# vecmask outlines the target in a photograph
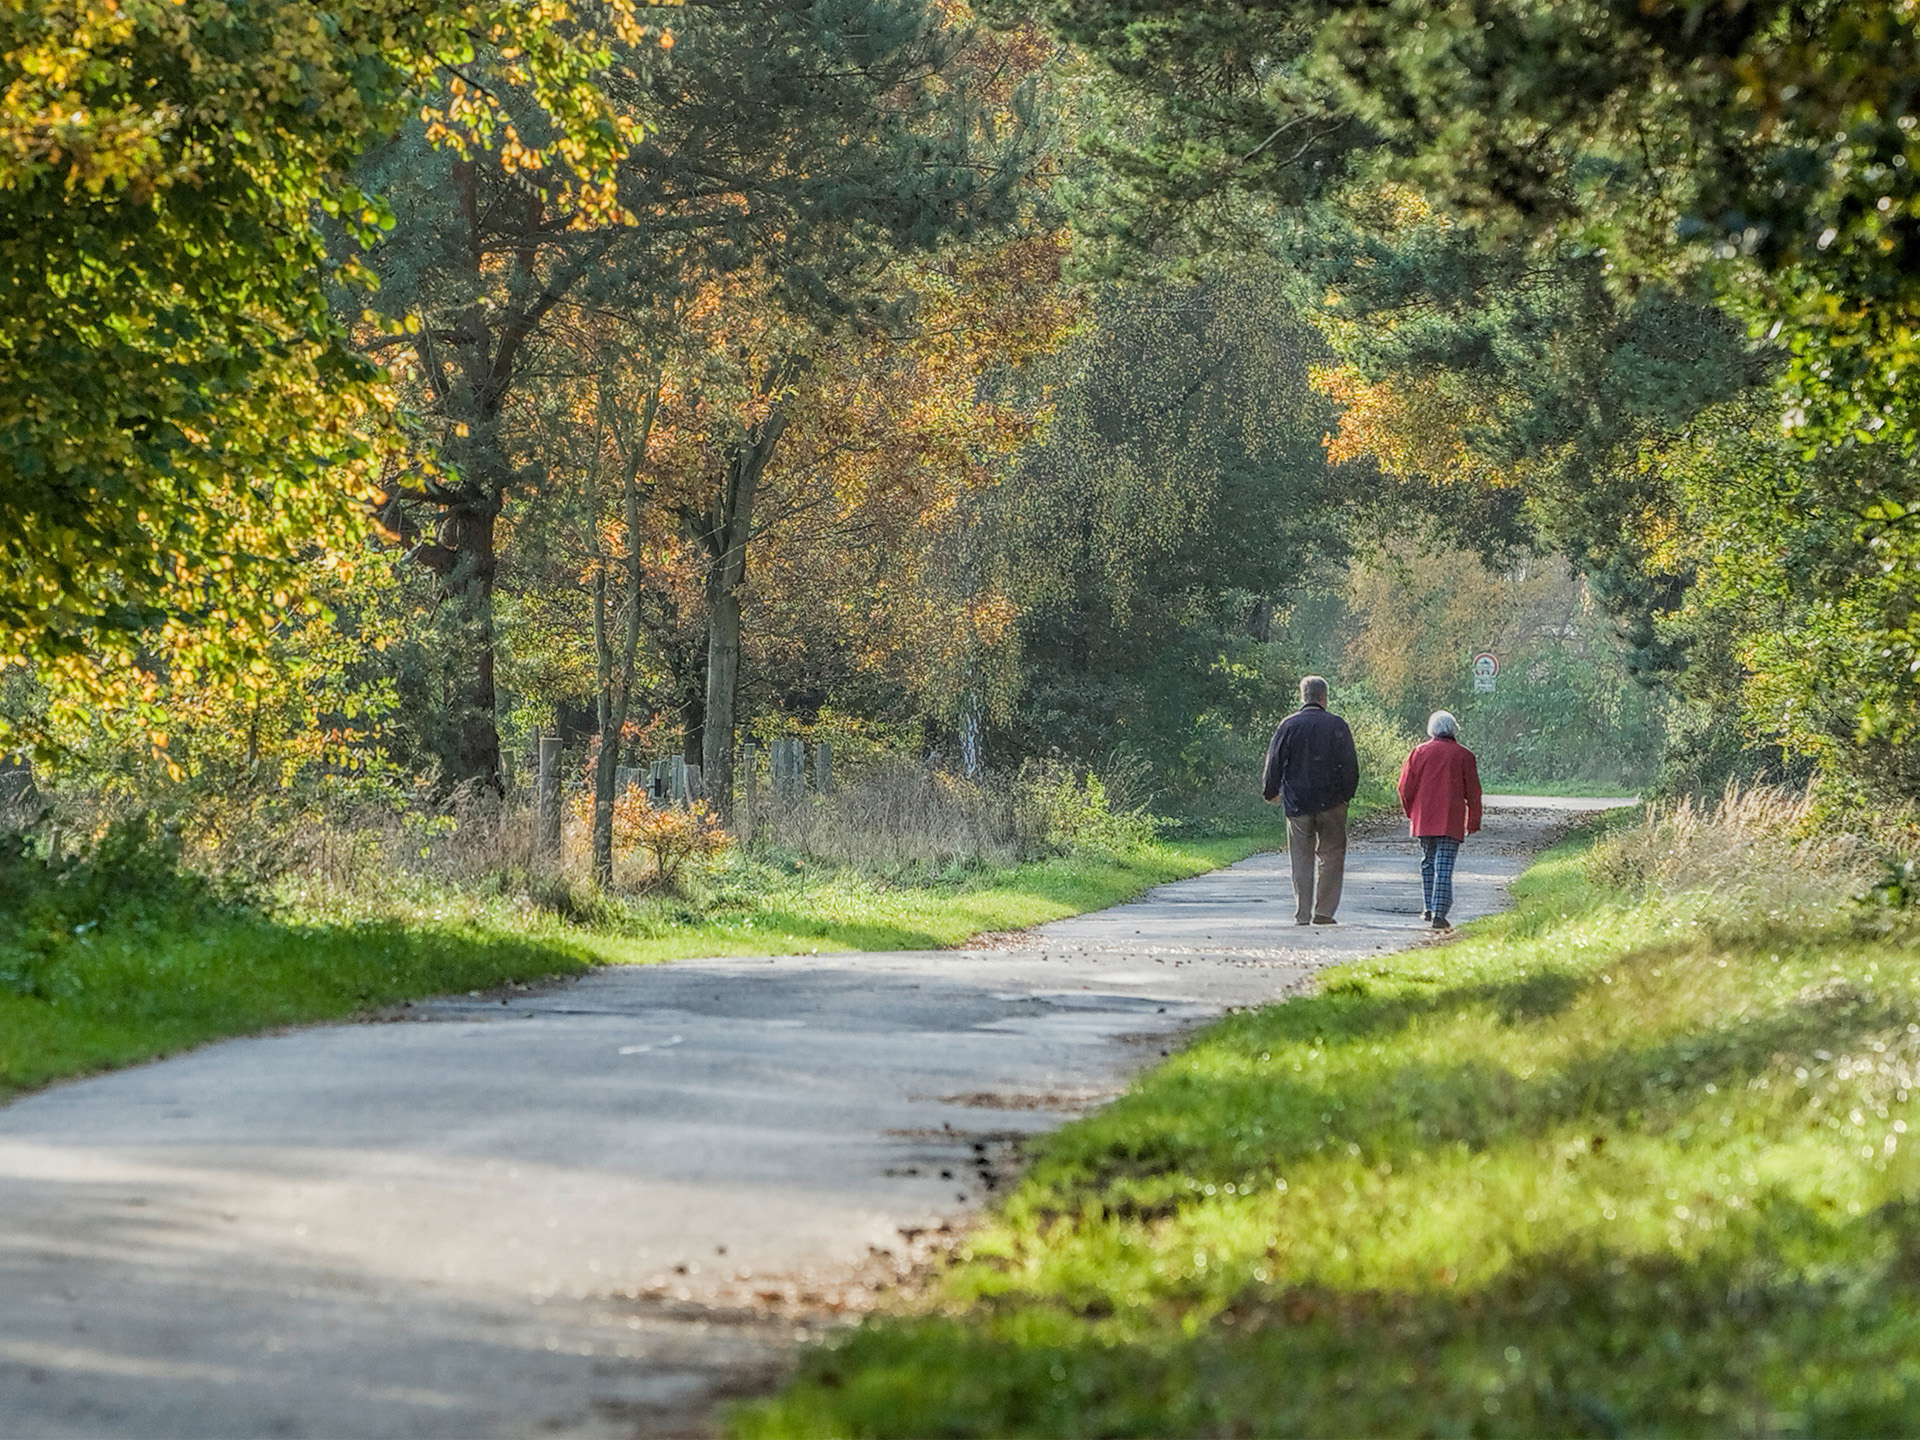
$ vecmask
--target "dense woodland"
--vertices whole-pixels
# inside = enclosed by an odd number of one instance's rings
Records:
[[[1060,765],[1189,813],[1248,790],[1262,740],[1304,670],[1325,672],[1384,758],[1444,704],[1497,782],[1712,789],[1733,778],[1821,775],[1833,794],[1898,805],[1920,794],[1914,528],[1916,217],[1913,17],[1893,4],[1134,4],[803,0],[651,7],[629,0],[23,1],[0,7],[4,310],[0,315],[0,626],[6,735],[42,795],[65,788],[193,814],[498,804],[524,796],[535,737],[560,734],[599,858],[611,844],[617,767],[684,755],[721,821],[733,818],[742,743],[799,735],[968,777]],[[1467,663],[1482,648],[1503,659],[1495,692],[1473,692]]]

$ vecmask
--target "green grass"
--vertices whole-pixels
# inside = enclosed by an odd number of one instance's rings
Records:
[[[576,973],[598,963],[647,963],[685,956],[944,947],[982,931],[1019,928],[1119,902],[1149,886],[1230,863],[1260,848],[1258,839],[1238,838],[1152,844],[1122,855],[1081,854],[993,871],[960,871],[907,884],[811,865],[750,863],[723,870],[697,899],[653,899],[618,912],[619,928],[578,926],[500,899],[477,907],[463,896],[411,896],[403,920],[289,918],[219,901],[137,849],[105,867],[48,868],[26,856],[0,856],[0,1097],[53,1080],[171,1054],[210,1040],[286,1025],[336,1020],[409,999]]]
[[[808,951],[929,949],[954,946],[981,932],[1019,929],[1115,904],[1149,887],[1243,860],[1262,846],[1259,838],[1242,835],[1198,840],[1160,841],[1119,854],[1083,853],[997,869],[963,870],[905,881],[796,860],[777,865],[754,861],[719,872],[696,900],[662,898],[638,903],[623,921],[626,935],[598,939],[599,952],[609,960],[640,963],[699,955],[804,953]]]
[[[1920,1058],[1920,946],[1841,933],[1715,935],[1681,906],[1627,902],[1596,891],[1570,843],[1527,872],[1511,912],[1474,926],[1460,942],[1342,967],[1317,996],[1226,1019],[1102,1111],[1044,1141],[1024,1182],[922,1294],[810,1354],[786,1393],[733,1414],[738,1435],[1858,1435],[1920,1432],[1920,1163],[1908,1127]]]

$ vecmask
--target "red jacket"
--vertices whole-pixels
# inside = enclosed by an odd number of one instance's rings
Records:
[[[1398,785],[1399,800],[1410,821],[1410,833],[1417,837],[1449,836],[1458,841],[1479,830],[1482,816],[1482,793],[1475,758],[1456,738],[1434,738],[1416,748],[1407,758]]]

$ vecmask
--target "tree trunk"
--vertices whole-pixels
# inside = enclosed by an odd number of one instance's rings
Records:
[[[751,537],[754,506],[761,480],[788,422],[785,413],[777,408],[736,445],[729,457],[721,495],[710,517],[706,535],[709,560],[705,584],[708,620],[708,652],[702,752],[703,784],[722,821],[732,823],[736,708],[741,649],[741,587],[745,578],[747,546]]]
[[[415,557],[439,577],[442,600],[453,608],[460,663],[452,667],[459,676],[451,700],[456,709],[460,740],[457,781],[477,781],[498,795],[504,794],[495,709],[495,644],[492,599],[496,571],[495,532],[497,512],[490,508],[460,507],[446,511],[435,543],[416,547]]]
[[[706,708],[702,764],[705,792],[724,821],[732,821],[733,757],[741,641],[740,566],[728,558],[709,568],[707,579],[708,642]]]
[[[626,555],[622,569],[626,622],[616,648],[609,627],[608,583],[611,563],[600,542],[598,524],[599,500],[589,472],[589,537],[595,561],[594,606],[594,635],[599,688],[597,715],[601,744],[596,767],[592,859],[595,882],[610,887],[613,879],[613,826],[619,753],[630,705],[642,623],[641,513],[639,479],[658,406],[659,382],[656,375],[625,467],[621,499]]]
[[[600,745],[594,777],[594,803],[591,836],[591,863],[594,882],[604,889],[613,883],[613,823],[620,733],[625,721],[625,686],[616,686],[613,647],[608,631],[608,606],[606,562],[595,541],[596,561],[593,588],[593,631],[597,677],[597,716]],[[590,515],[590,532],[595,528]]]

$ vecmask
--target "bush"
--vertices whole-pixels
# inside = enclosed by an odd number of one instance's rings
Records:
[[[733,840],[705,801],[697,801],[684,808],[654,805],[646,791],[636,785],[631,785],[615,797],[613,815],[613,846],[616,857],[638,850],[650,860],[652,878],[669,888],[676,886],[682,869],[690,862],[700,869],[706,867],[732,846]],[[584,791],[574,802],[575,812],[583,827],[591,828],[594,795]]]
[[[27,828],[0,837],[0,987],[24,997],[51,1000],[74,994],[82,986],[81,963],[100,931],[148,933],[161,929],[186,930],[240,905],[236,897],[222,894],[207,879],[182,868],[179,837],[156,830],[149,816],[138,815],[115,822],[98,841],[75,853],[57,854],[50,834]]]
[[[1055,761],[1028,761],[1015,781],[1015,818],[1028,848],[1067,853],[1082,849],[1115,854],[1153,842],[1158,832],[1158,823],[1142,804],[1116,810],[1105,782],[1094,772]]]
[[[1426,738],[1408,728],[1382,708],[1363,698],[1356,698],[1339,709],[1353,734],[1362,782],[1379,782],[1390,789],[1396,785],[1407,756]]]

